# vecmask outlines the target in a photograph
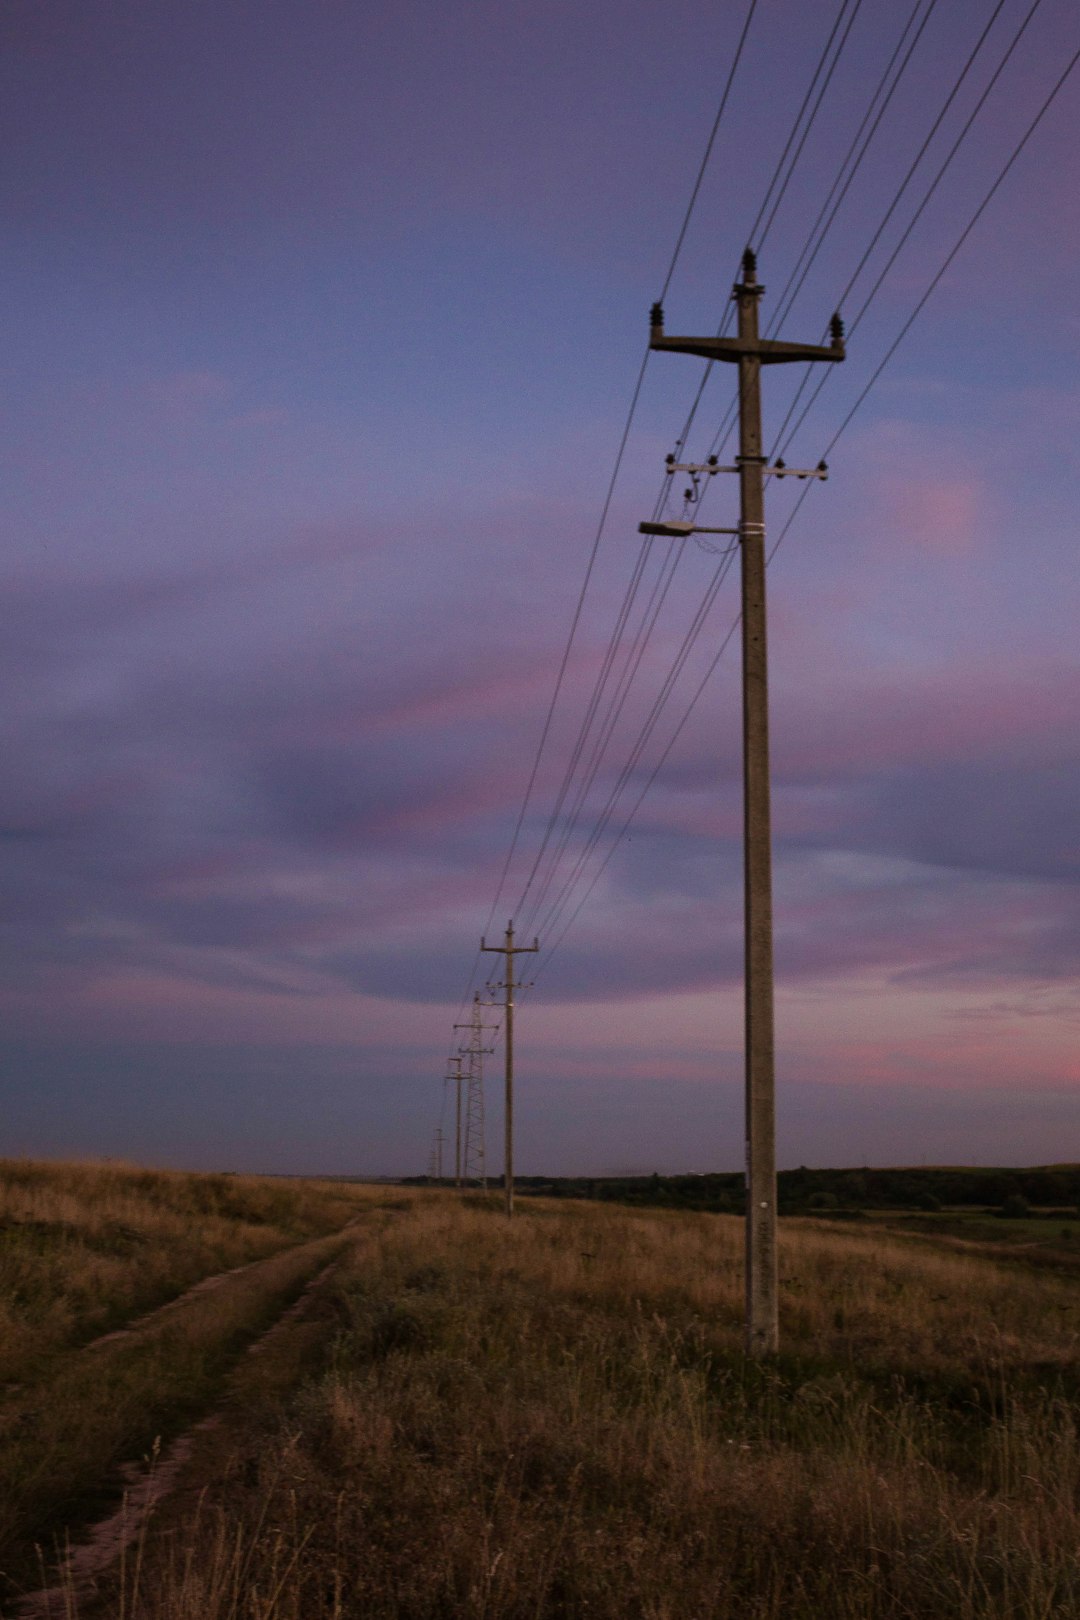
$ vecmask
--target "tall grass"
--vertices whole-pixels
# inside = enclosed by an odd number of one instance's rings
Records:
[[[511,1227],[478,1202],[419,1196],[376,1236],[341,1285],[342,1324],[329,1372],[299,1390],[284,1415],[240,1449],[233,1469],[145,1560],[108,1612],[148,1620],[434,1620],[438,1618],[627,1620],[1072,1620],[1080,1610],[1080,1464],[1073,1291],[1067,1279],[1029,1274],[882,1235],[785,1222],[782,1245],[784,1356],[769,1367],[746,1363],[741,1353],[741,1223],[721,1217],[526,1203]]]
[[[248,1177],[147,1171],[125,1166],[0,1161],[0,1385],[40,1376],[54,1352],[79,1344],[158,1304],[213,1271],[231,1268],[267,1255],[293,1241],[341,1226],[356,1201],[351,1189],[338,1185]]]
[[[29,1390],[0,1416],[0,1567],[6,1576],[23,1575],[38,1559],[27,1556],[35,1540],[51,1555],[64,1545],[71,1526],[92,1517],[97,1506],[113,1500],[119,1466],[151,1449],[161,1436],[171,1437],[212,1407],[240,1351],[270,1325],[306,1284],[342,1248],[343,1238],[335,1234],[288,1248],[249,1267],[226,1288],[192,1296],[178,1309],[154,1319],[141,1331],[96,1350],[66,1358],[42,1387]]]

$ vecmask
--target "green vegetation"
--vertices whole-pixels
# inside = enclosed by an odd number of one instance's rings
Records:
[[[1063,1209],[1075,1213],[1080,1205],[1080,1165],[1020,1169],[920,1167],[893,1169],[798,1169],[779,1172],[778,1185],[780,1212],[794,1214],[838,1210],[934,1210],[947,1207],[1001,1208],[1011,1199],[1059,1213]],[[694,1175],[585,1178],[517,1177],[515,1185],[524,1194],[547,1197],[599,1200],[644,1207],[662,1207],[740,1213],[744,1196],[741,1172]],[[406,1185],[428,1185],[427,1178],[412,1178]]]

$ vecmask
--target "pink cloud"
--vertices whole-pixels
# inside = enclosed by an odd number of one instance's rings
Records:
[[[892,508],[894,523],[910,542],[942,555],[953,556],[969,553],[974,547],[980,524],[980,497],[978,487],[973,479],[921,479],[899,481],[885,494]]]
[[[1074,750],[1075,716],[1080,710],[1080,668],[1060,662],[1031,662],[1003,671],[998,662],[910,671],[894,677],[852,668],[849,675],[783,694],[774,705],[775,754],[782,770],[816,775],[894,769],[912,762],[953,761],[991,756],[1016,760],[1071,757]]]

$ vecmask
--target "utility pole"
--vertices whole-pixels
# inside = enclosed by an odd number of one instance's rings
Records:
[[[512,1218],[514,1199],[513,1166],[513,1037],[514,989],[522,986],[514,981],[514,957],[518,954],[539,951],[539,944],[536,938],[531,946],[515,946],[512,919],[508,924],[503,945],[488,947],[482,936],[481,951],[502,953],[505,957],[505,981],[492,987],[504,989],[505,1110],[504,1182],[505,1186],[505,1212],[508,1218]]]
[[[468,1030],[470,1034],[468,1047],[458,1049],[468,1060],[467,1095],[463,1158],[463,1171],[465,1185],[472,1178],[480,1182],[482,1189],[486,1191],[486,1165],[484,1128],[483,1055],[494,1053],[494,1048],[482,1047],[483,1030],[498,1029],[498,1024],[484,1024],[479,990],[474,995],[469,1023],[455,1023],[454,1028]]]
[[[762,449],[760,366],[811,361],[837,362],[845,358],[841,317],[833,315],[829,348],[764,339],[759,336],[759,302],[764,290],[757,280],[755,254],[748,248],[742,260],[742,278],[732,290],[738,312],[737,337],[665,337],[663,310],[657,303],[651,311],[650,349],[690,354],[738,364],[740,440],[736,468],[740,484],[740,522],[743,707],[746,1138],[746,1348],[751,1357],[769,1356],[778,1350],[778,1320],[771,849],[768,726],[764,525],[764,482],[767,468]],[[779,465],[767,471],[782,476],[791,472]],[[822,468],[796,476],[824,476]],[[696,471],[717,471],[715,461]]]

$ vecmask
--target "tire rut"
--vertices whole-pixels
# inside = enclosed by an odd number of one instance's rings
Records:
[[[126,1340],[158,1325],[172,1313],[181,1309],[192,1300],[206,1294],[216,1292],[234,1278],[247,1273],[268,1262],[323,1238],[306,1238],[241,1265],[203,1278],[169,1300],[118,1328],[87,1342],[78,1349],[79,1354],[95,1351],[110,1344]],[[359,1223],[361,1216],[355,1216],[340,1229],[342,1235],[347,1233]]]
[[[10,1620],[72,1620],[100,1598],[99,1581],[144,1533],[154,1512],[175,1492],[200,1440],[225,1424],[227,1408],[221,1404],[161,1449],[156,1445],[149,1458],[121,1465],[117,1472],[123,1499],[118,1507],[82,1532],[79,1542],[70,1548],[51,1585],[24,1594],[5,1612]],[[226,1392],[237,1379],[246,1358],[263,1356],[307,1315],[321,1290],[346,1256],[343,1248],[307,1282],[298,1295],[242,1353],[225,1381]],[[360,1223],[357,1217],[341,1229],[344,1237]],[[244,1266],[220,1275],[226,1278],[251,1268]],[[161,1309],[143,1319],[148,1322],[161,1316]]]

